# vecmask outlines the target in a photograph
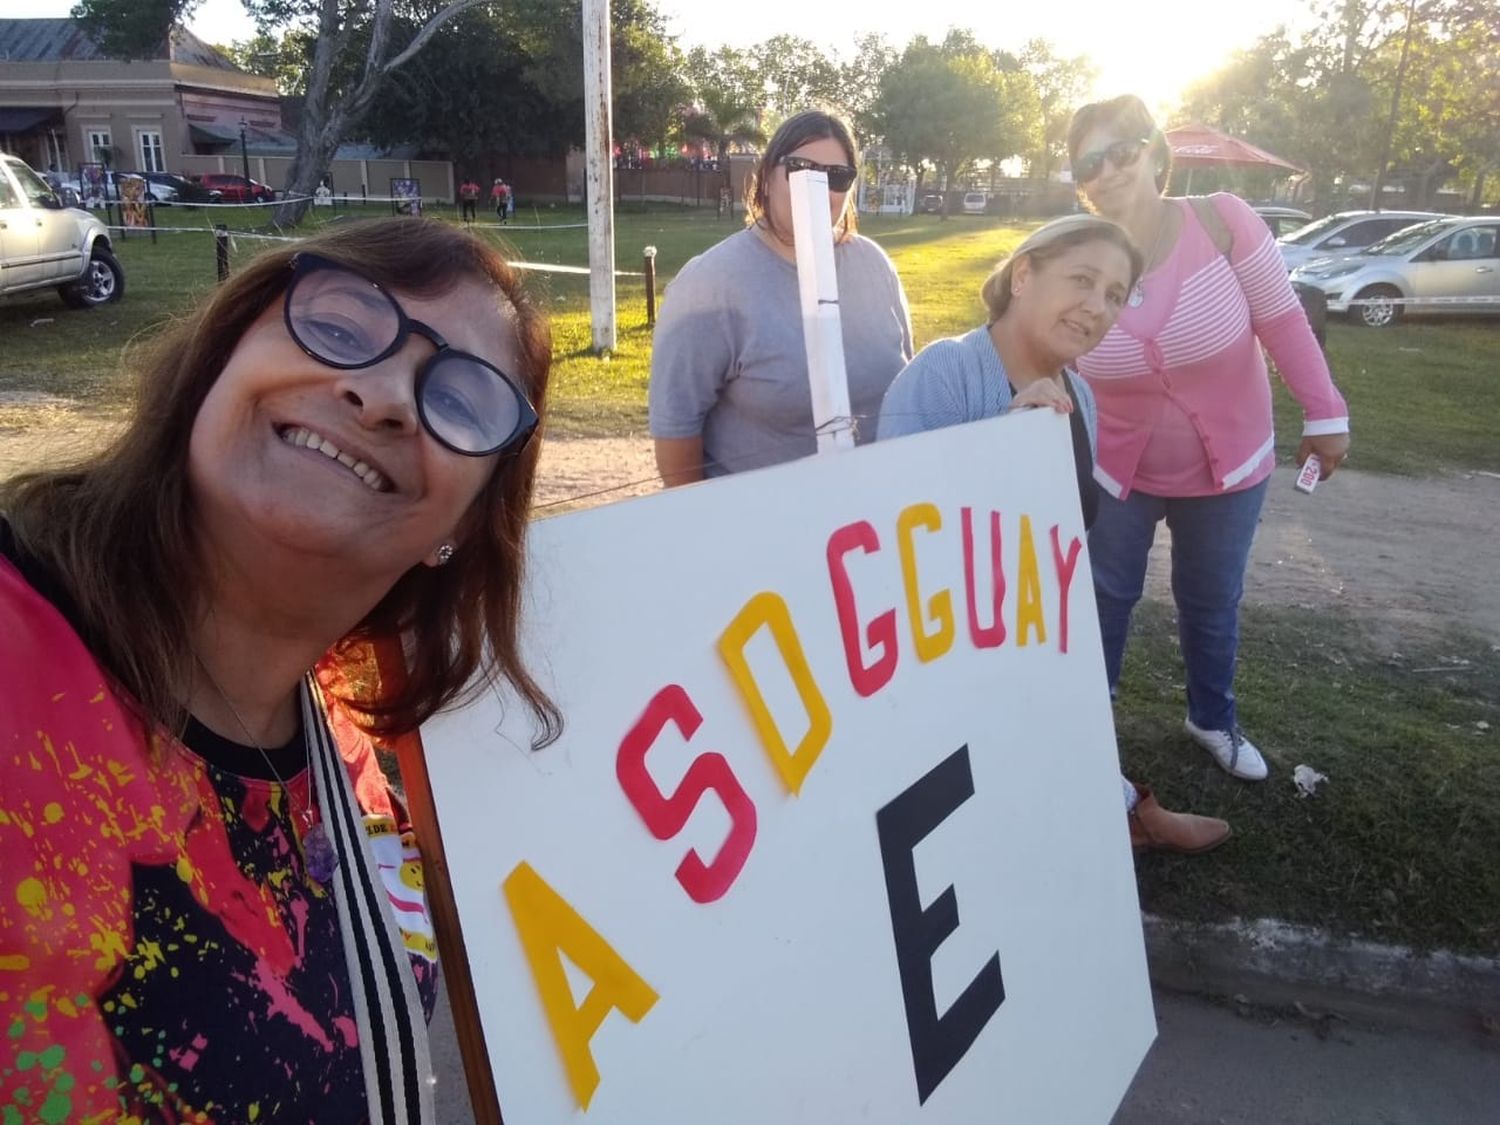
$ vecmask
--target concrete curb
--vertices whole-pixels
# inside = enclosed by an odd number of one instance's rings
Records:
[[[1311,1004],[1363,1022],[1447,1030],[1477,1028],[1482,1017],[1500,1018],[1500,959],[1455,954],[1444,951],[1419,953],[1407,948],[1333,937],[1322,931],[1272,919],[1240,920],[1219,924],[1192,924],[1144,914],[1143,921],[1148,962],[1153,983],[1172,990],[1211,995],[1242,996],[1259,1005]]]

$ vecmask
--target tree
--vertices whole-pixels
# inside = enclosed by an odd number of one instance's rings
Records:
[[[1401,0],[1337,0],[1321,9],[1324,21],[1297,40],[1281,29],[1235,56],[1226,67],[1190,91],[1183,104],[1183,113],[1238,134],[1308,168],[1317,201],[1330,209],[1345,204],[1353,181],[1373,179],[1382,161],[1405,29],[1406,3]],[[1486,0],[1423,0],[1417,5],[1403,90],[1389,140],[1390,166],[1407,180],[1417,203],[1431,203],[1441,181],[1455,172],[1468,187],[1475,205],[1483,200],[1487,173],[1500,163],[1500,133],[1493,125],[1500,113],[1500,13]]]
[[[813,41],[782,33],[751,47],[748,53],[762,85],[762,100],[771,117],[768,127],[802,110],[816,108],[839,112],[843,110],[840,67]]]
[[[868,145],[876,135],[872,113],[878,97],[882,77],[898,60],[899,54],[881,35],[865,34],[858,37],[854,57],[840,65],[839,78],[841,96],[840,102],[861,145]]]
[[[733,147],[764,143],[767,138],[759,125],[759,111],[750,104],[736,101],[733,92],[710,88],[699,92],[697,107],[685,116],[680,130],[685,137],[706,143],[714,150],[724,177],[724,187],[732,192],[733,186],[729,162],[729,151]]]
[[[250,39],[217,46],[220,51],[242,70],[275,80],[280,94],[296,96],[303,92],[306,74],[313,51],[311,42],[305,35],[293,32],[280,36],[270,31],[260,31]]]
[[[1037,95],[1039,117],[1035,142],[1027,154],[1028,172],[1035,178],[1046,179],[1059,167],[1066,152],[1066,136],[1073,112],[1085,99],[1097,71],[1084,56],[1062,57],[1055,54],[1051,45],[1043,39],[1033,39],[1022,48],[1020,63],[1030,75]]]
[[[939,45],[919,36],[910,42],[897,64],[884,71],[871,115],[872,125],[894,155],[918,171],[918,188],[925,163],[932,163],[946,186],[977,158],[1003,159],[1023,151],[1035,122],[1036,100],[1028,75],[1021,71],[1003,72],[993,54],[979,46],[968,32],[954,31]],[[947,215],[946,195],[942,215]]]
[[[383,83],[392,73],[418,54],[448,21],[485,0],[451,0],[440,8],[421,0],[412,6],[414,32],[398,40],[394,0],[243,0],[262,30],[292,29],[312,36],[313,50],[306,78],[304,103],[296,131],[297,146],[285,188],[290,197],[276,210],[277,225],[294,225],[309,208],[312,193],[327,172],[336,149],[368,112]],[[150,52],[163,42],[172,26],[191,12],[197,0],[82,0],[73,11],[110,52],[133,58]]]
[[[581,4],[578,0],[493,0],[487,5],[461,14],[441,29],[430,48],[392,77],[378,97],[362,133],[378,145],[412,140],[473,170],[494,153],[556,154],[582,143],[584,123]],[[615,137],[652,146],[664,144],[690,95],[680,73],[680,56],[658,13],[646,0],[612,0],[611,34]]]
[[[706,144],[713,149],[720,164],[726,190],[733,190],[728,157],[732,148],[764,143],[767,138],[761,124],[765,103],[765,89],[749,54],[732,48],[722,46],[712,53],[701,47],[694,47],[686,56],[687,74],[694,91],[695,105],[684,115],[680,130],[683,137]]]

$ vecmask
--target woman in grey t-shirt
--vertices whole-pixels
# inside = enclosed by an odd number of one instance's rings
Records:
[[[816,447],[790,212],[789,171],[815,166],[828,173],[844,353],[857,441],[873,440],[880,403],[887,387],[914,353],[906,297],[891,261],[875,243],[857,234],[852,188],[860,159],[845,123],[827,113],[808,111],[789,118],[772,137],[749,183],[746,204],[750,224],[687,263],[668,287],[654,340],[649,397],[650,426],[659,470],[668,486],[765,466],[815,453]]]

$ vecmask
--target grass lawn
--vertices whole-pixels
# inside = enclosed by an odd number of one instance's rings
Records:
[[[1494,439],[1494,419],[1500,415],[1500,382],[1495,376],[1500,323],[1454,320],[1438,323],[1410,323],[1379,331],[1330,324],[1329,359],[1351,405],[1355,430],[1353,467],[1410,474],[1457,468],[1500,471],[1500,443]],[[128,274],[127,297],[117,306],[85,313],[66,310],[50,292],[0,303],[0,391],[48,391],[108,411],[122,402],[121,358],[136,335],[181,309],[214,283],[214,258],[207,211],[161,212],[159,221],[203,229],[203,234],[161,234],[155,244],[137,235],[118,246]],[[605,360],[591,354],[586,277],[536,272],[529,279],[553,315],[556,359],[552,426],[559,433],[614,434],[644,431],[651,334],[645,323],[643,280],[629,276],[617,280],[618,348]],[[986,217],[871,218],[862,228],[892,254],[908,292],[918,344],[967,330],[983,319],[977,291],[988,270],[1026,231]],[[660,289],[689,258],[738,227],[706,210],[659,208],[647,213],[626,206],[617,217],[617,269],[639,271],[644,246],[656,245]],[[586,237],[580,208],[558,207],[520,213],[510,226],[481,225],[484,236],[504,241],[515,260],[553,264],[586,265]],[[1283,457],[1291,456],[1300,430],[1300,415],[1289,395],[1277,392],[1277,414]],[[237,261],[261,244],[239,237],[233,252]],[[308,224],[321,224],[336,216],[320,209]],[[371,206],[351,213],[385,214]]]
[[[1143,601],[1137,613],[1115,714],[1125,773],[1154,787],[1167,807],[1226,817],[1236,837],[1218,851],[1202,857],[1141,856],[1137,862],[1144,908],[1171,918],[1275,917],[1370,939],[1494,955],[1500,951],[1500,744],[1500,656],[1487,643],[1457,635],[1432,648],[1395,654],[1373,648],[1349,619],[1301,611],[1244,611],[1240,670],[1236,685],[1243,725],[1272,764],[1268,781],[1250,784],[1229,777],[1181,731],[1185,705],[1174,621],[1169,607]],[[1304,763],[1329,777],[1312,798],[1299,798],[1291,772]]]

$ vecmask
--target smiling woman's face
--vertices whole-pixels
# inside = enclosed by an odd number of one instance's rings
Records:
[[[1104,159],[1096,175],[1088,181],[1079,184],[1079,189],[1095,211],[1106,217],[1117,218],[1144,201],[1157,197],[1161,194],[1156,184],[1157,169],[1148,144],[1142,137],[1114,128],[1101,127],[1091,130],[1082,140],[1079,147],[1080,158],[1093,154],[1111,153],[1113,146],[1122,146],[1113,150],[1115,154],[1128,153],[1125,168],[1111,159]]]
[[[1097,239],[1071,247],[1043,263],[1034,263],[1029,255],[1017,262],[1013,278],[1015,292],[1004,319],[1017,318],[1017,325],[1037,350],[1059,367],[1069,365],[1097,345],[1115,321],[1126,299],[1131,277],[1131,262],[1125,251],[1110,241]]]
[[[283,300],[279,297],[249,327],[206,397],[194,422],[189,449],[189,483],[202,535],[239,555],[256,547],[347,564],[350,579],[394,580],[459,533],[464,516],[493,471],[498,458],[462,456],[443,447],[420,423],[415,400],[415,373],[433,351],[432,343],[414,333],[399,352],[366,369],[340,370],[324,365],[301,351],[283,323]],[[474,354],[511,373],[521,369],[514,313],[493,287],[475,280],[462,280],[446,293],[425,298],[392,291],[409,315],[430,325],[455,348]]]

